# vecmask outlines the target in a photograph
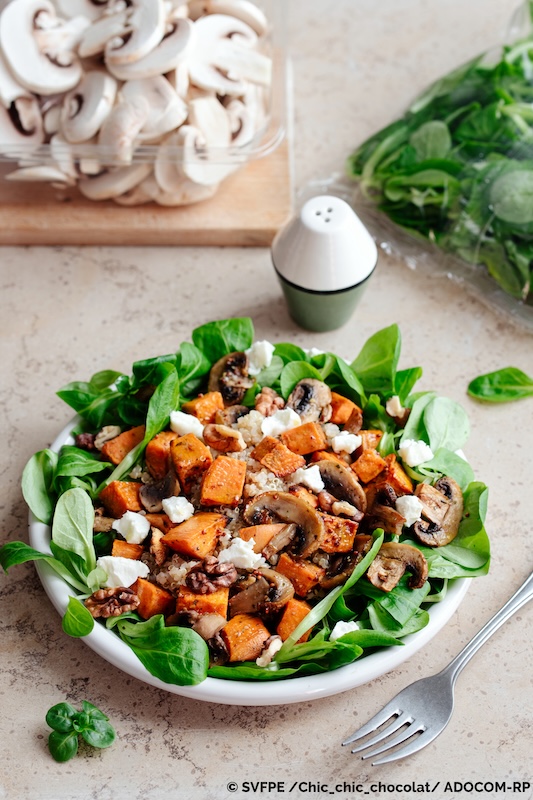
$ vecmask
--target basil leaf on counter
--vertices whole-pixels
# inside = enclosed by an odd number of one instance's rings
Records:
[[[496,371],[479,376],[471,381],[468,387],[468,394],[476,399],[493,403],[501,403],[510,402],[533,396],[533,378],[529,376],[516,367],[507,367]]]

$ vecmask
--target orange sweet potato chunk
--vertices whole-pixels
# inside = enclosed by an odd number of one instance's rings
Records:
[[[106,442],[102,447],[101,452],[104,460],[109,461],[115,465],[119,464],[129,452],[143,440],[145,433],[145,427],[142,425],[123,432],[114,438]]]
[[[281,435],[281,439],[284,445],[294,453],[303,456],[318,451],[325,450],[328,446],[327,439],[321,426],[315,422],[308,422],[301,425],[283,432]]]
[[[320,544],[320,549],[327,553],[338,553],[349,552],[353,549],[355,537],[358,529],[358,523],[352,520],[331,515],[323,514],[325,532],[322,540]]]
[[[204,425],[215,422],[216,411],[224,409],[224,403],[221,393],[217,391],[213,391],[201,395],[193,400],[184,403],[181,410],[185,413],[191,414],[198,418]]]
[[[172,528],[162,537],[161,542],[183,556],[198,559],[203,559],[214,551],[219,536],[227,523],[227,519],[224,515],[212,512],[200,512],[195,514],[189,519]]]
[[[116,538],[113,542],[111,554],[113,556],[128,558],[136,560],[140,559],[144,549],[143,545],[140,544],[130,543]]]
[[[293,584],[296,594],[302,597],[306,596],[310,590],[316,586],[325,574],[325,570],[309,561],[302,559],[293,559],[287,553],[282,553],[276,566],[276,570],[287,577]]]
[[[200,594],[194,592],[182,585],[179,589],[176,606],[176,613],[181,613],[187,611],[194,611],[200,614],[207,614],[209,613],[218,614],[227,619],[227,615],[229,596],[229,587],[222,587],[211,593],[207,594]]]
[[[271,636],[270,632],[259,618],[250,614],[237,614],[224,626],[220,632],[229,654],[229,662],[250,661],[255,661],[261,654],[267,640]]]
[[[239,537],[245,541],[248,541],[253,538],[255,543],[253,548],[254,552],[259,553],[269,544],[270,540],[286,526],[286,523],[274,524],[262,524],[241,528],[239,531]]]
[[[113,481],[104,488],[100,494],[100,499],[111,516],[119,519],[127,510],[138,512],[142,510],[141,503],[139,497],[139,491],[142,485],[140,482]]]
[[[171,441],[171,457],[178,479],[183,490],[186,494],[190,494],[199,480],[212,463],[213,459],[209,448],[193,434],[189,433]]]
[[[284,444],[273,437],[265,437],[251,453],[251,457],[256,460],[275,475],[281,478],[293,473],[297,469],[305,466],[305,459],[301,456],[293,452]]]
[[[297,484],[289,487],[289,493],[305,501],[309,505],[314,508],[318,508],[318,499],[316,495],[311,492],[303,486]]]
[[[163,479],[168,472],[171,464],[170,452],[171,442],[177,438],[177,434],[172,431],[162,431],[153,438],[148,444],[145,451],[145,461],[148,472],[157,480]]]
[[[292,597],[285,606],[281,617],[277,626],[276,631],[283,641],[287,639],[297,627],[311,609],[311,606],[304,601]],[[310,635],[312,629],[310,629],[299,638],[298,642],[301,643],[307,641]]]
[[[387,467],[386,470],[386,480],[395,490],[398,495],[410,494],[413,493],[413,483],[411,479],[400,464],[397,461],[395,454],[390,454],[385,457]]]
[[[367,430],[360,430],[359,433],[362,439],[362,446],[361,444],[362,451],[371,450],[375,450],[379,444],[383,435],[383,431],[374,429],[369,429]]]
[[[146,518],[149,522],[152,527],[156,528],[164,533],[168,532],[172,527],[173,529],[175,523],[172,522],[168,516],[164,513],[147,513]]]
[[[171,593],[164,589],[142,578],[138,578],[131,588],[139,598],[140,604],[137,611],[143,619],[147,619],[158,614],[162,614],[167,615],[174,612],[175,604],[175,599]]]
[[[332,414],[329,422],[339,425],[343,425],[347,423],[354,411],[363,412],[354,402],[343,396],[333,391],[331,394],[332,399],[331,400]]]
[[[351,465],[360,480],[364,483],[368,483],[377,477],[383,470],[387,468],[387,462],[378,454],[376,450],[364,450],[361,456]]]
[[[202,505],[209,506],[227,505],[233,507],[238,505],[242,497],[246,475],[246,462],[222,455],[216,458],[205,473],[202,484],[200,501]]]
[[[310,463],[314,463],[318,462],[322,460],[328,460],[340,463],[343,467],[347,467],[347,462],[335,453],[325,450],[327,451],[319,451],[315,453],[311,456]]]

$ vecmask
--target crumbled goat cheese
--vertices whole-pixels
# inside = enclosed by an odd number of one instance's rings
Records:
[[[432,459],[434,454],[429,446],[424,441],[420,440],[416,441],[408,438],[407,440],[403,441],[398,449],[398,452],[403,461],[410,467],[416,467]]]
[[[353,453],[362,443],[362,436],[343,431],[331,439],[331,446],[335,453],[345,452],[349,454]]]
[[[192,517],[195,510],[193,505],[188,501],[186,497],[180,496],[173,496],[162,500],[162,504],[163,510],[172,522],[176,524],[182,523]]]
[[[191,433],[201,440],[203,437],[203,429],[204,427],[198,418],[190,414],[179,411],[173,411],[170,415],[170,426],[171,430],[181,436]]]
[[[280,636],[273,636],[267,648],[264,649],[261,654],[256,660],[256,664],[261,667],[266,667],[272,662],[273,658],[277,652],[281,649],[283,642]]]
[[[304,351],[309,358],[312,358],[316,356],[324,354],[325,351],[319,349],[315,347],[312,348]]]
[[[421,513],[423,506],[419,499],[413,495],[403,495],[405,496],[398,497],[395,504],[396,509],[405,519],[405,526],[409,527],[419,520],[421,519]]]
[[[101,585],[106,588],[129,587],[140,577],[145,579],[150,571],[149,566],[139,560],[109,555],[98,558],[96,564],[100,568],[106,573],[106,581]]]
[[[334,641],[338,639],[342,636],[346,634],[354,631],[359,630],[359,626],[357,622],[353,621],[346,622],[344,621],[338,621],[335,625],[330,635],[329,640]]]
[[[294,483],[301,484],[305,486],[315,493],[318,493],[324,489],[325,485],[322,479],[319,467],[316,465],[306,468],[299,468],[292,474],[291,478]]]
[[[120,519],[116,520],[112,523],[112,529],[116,531],[120,534],[130,543],[139,544],[143,542],[150,531],[150,524],[146,517],[139,513],[131,511],[126,511]]]
[[[402,405],[399,396],[395,395],[387,400],[386,405],[386,411],[390,416],[395,417],[401,417],[405,411],[405,409]]]
[[[254,343],[251,348],[245,351],[246,354],[249,360],[249,374],[252,376],[256,376],[265,368],[270,366],[275,348],[271,343],[265,340],[262,340]]]
[[[285,431],[292,429],[301,425],[301,418],[292,408],[286,408],[277,411],[272,415],[264,419],[261,425],[262,433],[266,436],[276,437]]]
[[[231,543],[228,547],[220,551],[218,558],[220,563],[233,563],[236,568],[247,569],[254,569],[266,566],[266,562],[262,555],[254,552],[255,540],[252,538],[246,541],[237,537]]]

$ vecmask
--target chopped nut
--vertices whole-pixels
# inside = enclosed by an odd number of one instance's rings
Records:
[[[261,391],[255,398],[255,409],[266,417],[275,413],[276,411],[285,407],[285,403],[282,397],[275,392],[271,387],[263,387]]]
[[[82,433],[75,436],[75,445],[79,448],[90,452],[96,450],[95,443],[95,435],[90,433]]]
[[[332,506],[332,511],[334,515],[339,516],[343,515],[349,517],[357,517],[362,518],[361,512],[351,504],[346,501],[335,501]]]
[[[220,424],[208,424],[204,427],[203,434],[204,442],[209,446],[218,451],[223,452],[239,452],[246,449],[246,444],[240,432],[226,425]]]
[[[151,531],[151,541],[149,550],[155,561],[158,566],[162,566],[166,560],[168,555],[168,548],[161,540],[165,534],[164,532],[152,526]]]
[[[104,444],[108,441],[117,437],[121,432],[121,427],[114,425],[109,425],[103,427],[96,436],[94,440],[94,445],[97,450],[101,450]]]
[[[236,582],[238,575],[235,566],[231,563],[221,563],[213,556],[207,556],[203,562],[189,571],[186,578],[186,585],[193,591],[199,594],[209,594],[216,591],[221,588],[229,586]]]
[[[139,597],[135,594],[131,588],[121,587],[115,588],[107,588],[98,590],[85,600],[85,606],[90,612],[93,618],[107,618],[119,616],[127,612],[136,610],[140,603]]]

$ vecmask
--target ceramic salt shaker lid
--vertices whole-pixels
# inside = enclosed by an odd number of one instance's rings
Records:
[[[287,301],[290,313],[298,324],[310,330],[323,331],[338,328],[349,319],[377,263],[377,249],[373,239],[353,209],[343,200],[337,197],[325,195],[312,198],[306,202],[299,213],[275,237],[272,247],[273,264]]]

